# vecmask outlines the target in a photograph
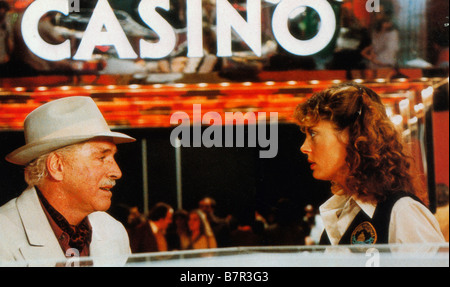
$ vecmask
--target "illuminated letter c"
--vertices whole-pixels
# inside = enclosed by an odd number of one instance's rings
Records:
[[[43,15],[50,11],[57,11],[67,16],[69,13],[69,1],[51,0],[36,0],[28,7],[23,16],[21,27],[22,35],[25,43],[32,52],[41,58],[51,61],[57,61],[70,58],[71,56],[70,40],[67,40],[60,44],[55,45],[45,42],[41,37],[38,29],[39,21]]]

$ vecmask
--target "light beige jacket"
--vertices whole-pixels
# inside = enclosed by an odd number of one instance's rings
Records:
[[[54,266],[58,263],[67,261],[65,256],[41,206],[35,188],[28,188],[18,197],[10,201],[0,208],[0,266],[18,265],[31,266]],[[122,224],[104,212],[94,212],[88,216],[90,222],[92,227],[92,240],[90,246],[90,254],[95,266],[115,266],[125,264],[129,254],[131,254],[128,235]]]

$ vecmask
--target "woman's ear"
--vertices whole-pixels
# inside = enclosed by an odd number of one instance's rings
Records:
[[[64,166],[63,161],[61,156],[54,152],[51,152],[46,161],[48,173],[51,178],[56,181],[60,181],[64,178],[63,174]]]
[[[338,140],[344,144],[349,144],[350,140],[350,131],[349,127],[347,127],[343,130],[338,132],[337,136]]]

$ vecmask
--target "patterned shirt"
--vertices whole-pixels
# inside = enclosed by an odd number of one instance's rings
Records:
[[[81,256],[79,257],[89,256],[89,248],[92,238],[92,228],[87,216],[81,223],[76,226],[70,225],[66,219],[55,209],[52,207],[36,186],[36,190],[40,200],[41,204],[53,231],[66,257]]]

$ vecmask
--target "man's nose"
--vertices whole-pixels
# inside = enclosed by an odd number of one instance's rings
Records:
[[[109,177],[112,179],[116,180],[121,178],[122,177],[122,173],[120,168],[115,160],[112,160],[112,164],[111,168],[109,172]]]

